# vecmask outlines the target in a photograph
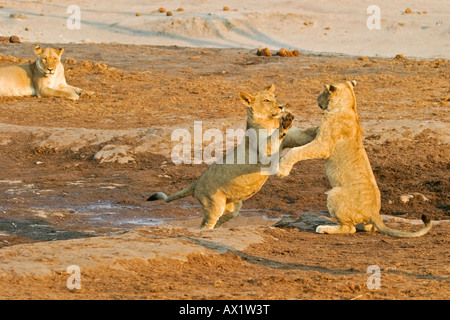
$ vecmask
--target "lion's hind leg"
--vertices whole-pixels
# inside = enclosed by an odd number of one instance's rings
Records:
[[[356,232],[356,229],[354,225],[319,225],[316,229],[316,233],[337,234],[352,234]]]
[[[369,223],[366,223],[362,222],[364,223],[359,223],[355,225],[357,231],[368,232],[375,232],[377,230],[375,226],[374,225]]]
[[[238,214],[242,206],[242,201],[238,201],[233,203],[229,203],[226,205],[224,214],[220,217],[215,226],[215,228],[219,227],[226,222],[236,217]]]
[[[353,203],[353,194],[344,188],[340,187],[335,187],[327,192],[327,205],[330,215],[337,220],[338,225],[321,225],[316,228],[316,233],[339,234],[351,234],[356,232],[356,228],[354,224],[353,214],[352,210],[354,210],[352,203]]]
[[[226,197],[221,194],[216,194],[210,197],[206,197],[203,199],[199,199],[199,200],[203,206],[204,216],[203,220],[200,226],[202,228],[213,229],[220,218],[224,213],[226,206]]]

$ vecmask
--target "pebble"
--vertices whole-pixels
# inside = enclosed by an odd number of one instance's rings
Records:
[[[258,49],[257,54],[259,56],[270,56],[272,55],[269,49],[267,48],[263,48],[265,49]]]

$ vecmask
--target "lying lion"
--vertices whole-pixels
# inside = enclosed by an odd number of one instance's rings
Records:
[[[58,49],[48,48],[43,49],[36,45],[34,50],[37,55],[37,59],[32,63],[16,66],[11,66],[0,68],[0,96],[27,96],[50,97],[60,97],[73,100],[77,100],[83,91],[82,89],[67,85],[64,73],[64,68],[60,61],[61,56],[64,50],[63,48]]]
[[[316,232],[333,234],[338,233],[346,234],[356,232],[355,224],[363,223],[365,231],[373,231],[377,228],[381,233],[401,237],[417,237],[426,234],[431,228],[431,220],[423,214],[422,219],[426,227],[416,232],[406,232],[393,229],[385,226],[380,215],[381,202],[380,193],[362,142],[363,132],[359,122],[356,107],[356,101],[353,89],[357,82],[353,81],[332,85],[326,85],[324,91],[318,98],[318,104],[325,113],[316,138],[308,144],[291,149],[281,160],[277,176],[282,177],[287,176],[296,162],[309,159],[325,159],[325,166],[327,175],[332,187],[328,193],[327,206],[330,213],[338,222],[338,226],[322,225],[317,227]]]
[[[192,195],[203,205],[204,217],[200,227],[211,229],[220,226],[237,215],[242,205],[242,201],[249,198],[258,192],[266,181],[269,175],[264,169],[264,165],[259,160],[255,163],[249,163],[249,152],[252,148],[249,138],[240,143],[245,143],[245,163],[227,163],[227,154],[219,161],[213,164],[204,171],[200,178],[184,189],[170,196],[160,192],[154,194],[147,199],[151,201],[161,199],[168,202]],[[261,139],[265,139],[264,143],[266,155],[275,155],[277,164],[279,159],[278,151],[279,145],[286,133],[292,125],[294,117],[276,97],[274,93],[274,85],[254,95],[241,91],[238,96],[247,107],[247,131],[252,128],[257,132],[261,129],[266,129],[269,138],[258,135],[256,143],[259,145]],[[306,133],[303,139],[298,129],[296,136],[298,141],[303,140],[307,143],[314,139]],[[234,153],[233,159],[237,159],[238,147],[229,152]],[[277,139],[274,148],[270,142],[272,138]]]

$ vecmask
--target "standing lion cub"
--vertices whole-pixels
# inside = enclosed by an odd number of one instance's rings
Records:
[[[37,55],[37,59],[32,63],[16,66],[11,66],[0,68],[0,96],[26,96],[49,97],[61,97],[77,101],[84,90],[67,84],[64,74],[64,68],[60,61],[64,49],[47,48],[43,49],[37,46],[33,49]]]
[[[330,215],[337,220],[338,226],[323,225],[317,227],[316,232],[321,233],[356,233],[355,225],[363,222],[365,231],[372,231],[376,229],[385,234],[401,237],[417,237],[426,234],[431,228],[431,220],[423,214],[422,219],[426,227],[416,232],[405,232],[387,227],[383,222],[379,213],[381,206],[381,200],[380,193],[362,142],[363,132],[359,122],[356,107],[356,101],[353,89],[355,81],[326,86],[324,91],[318,98],[318,104],[325,114],[315,139],[311,142],[305,145],[291,149],[281,160],[277,176],[282,177],[287,176],[296,162],[309,159],[325,159],[326,172],[332,188],[328,193],[327,204]]]
[[[217,162],[208,167],[197,180],[184,189],[172,195],[168,196],[161,192],[153,194],[148,200],[162,200],[168,202],[192,195],[203,205],[204,217],[200,227],[211,229],[219,226],[237,215],[242,205],[242,201],[249,198],[258,192],[266,181],[269,175],[259,158],[256,163],[249,163],[249,151],[257,148],[266,155],[274,155],[278,165],[280,143],[289,129],[291,128],[294,117],[276,97],[274,93],[274,85],[256,94],[250,94],[243,91],[239,91],[239,97],[247,108],[247,132],[252,129],[257,132],[256,142],[251,143],[245,136],[241,144],[245,144],[245,163],[227,163],[227,158],[230,153],[233,159],[238,159],[239,146],[224,156],[221,162]],[[296,136],[298,141],[310,142],[313,138],[307,132],[303,138],[298,130]],[[268,132],[265,137],[259,134],[259,129],[264,129]],[[275,148],[271,143],[272,138],[276,139]]]

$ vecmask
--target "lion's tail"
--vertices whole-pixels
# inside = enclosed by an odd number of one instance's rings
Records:
[[[392,236],[403,237],[419,237],[428,233],[432,226],[430,217],[427,216],[423,214],[421,218],[425,225],[425,227],[418,231],[414,232],[408,232],[390,228],[385,225],[380,216],[379,215],[377,219],[371,221],[373,225],[377,228],[379,232]]]
[[[166,203],[182,198],[193,195],[195,190],[196,184],[198,182],[194,182],[187,187],[180,191],[176,192],[176,193],[169,196],[162,192],[158,192],[154,194],[147,199],[147,201],[164,200]]]

